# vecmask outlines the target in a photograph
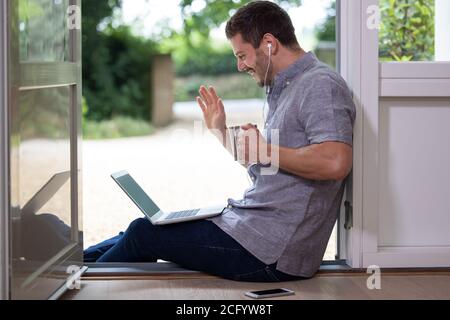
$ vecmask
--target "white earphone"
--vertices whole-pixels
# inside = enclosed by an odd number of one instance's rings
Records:
[[[269,56],[268,60],[269,60],[265,76],[264,85],[266,88],[266,94],[268,94],[271,87],[267,86],[267,78],[271,64],[272,50],[272,44],[270,43],[269,42],[267,46],[269,50]]]

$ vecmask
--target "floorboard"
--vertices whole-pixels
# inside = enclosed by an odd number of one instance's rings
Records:
[[[323,274],[312,279],[278,284],[250,283],[235,282],[212,277],[187,278],[159,278],[145,279],[141,278],[116,280],[82,280],[82,289],[69,291],[61,298],[67,300],[218,300],[245,300],[249,299],[243,294],[247,291],[269,289],[282,287],[296,291],[296,296],[276,298],[282,300],[319,300],[323,299],[352,300],[368,300],[417,299],[450,300],[450,275],[443,273],[421,273],[383,274],[381,280],[381,290],[369,290],[367,286],[368,274],[362,274],[329,275]]]

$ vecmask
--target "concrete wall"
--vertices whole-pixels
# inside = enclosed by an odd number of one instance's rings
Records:
[[[151,87],[152,97],[152,125],[159,127],[170,124],[173,118],[174,90],[175,72],[172,59],[170,55],[157,55],[153,57],[153,66],[151,80],[152,89]]]

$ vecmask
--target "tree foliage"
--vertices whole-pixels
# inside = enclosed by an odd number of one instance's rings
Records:
[[[179,33],[172,33],[172,36],[166,40],[163,46],[164,50],[173,52],[176,63],[177,74],[183,76],[195,74],[204,74],[208,75],[217,74],[224,74],[236,72],[236,62],[231,49],[228,44],[224,45],[219,43],[210,37],[211,30],[221,26],[224,23],[242,6],[250,2],[250,0],[204,0],[204,8],[195,12],[192,6],[194,0],[180,0],[180,7],[184,21],[184,29]],[[301,0],[279,0],[275,1],[287,10],[293,6],[297,6],[301,4]]]
[[[434,41],[435,36],[434,31],[435,26],[434,17],[434,0],[380,0],[382,20],[380,34],[380,57],[385,60],[408,61],[434,60]]]
[[[119,115],[145,119],[150,119],[150,83],[151,57],[158,50],[156,44],[150,40],[134,36],[128,26],[112,27],[112,17],[115,9],[120,8],[121,0],[100,1],[96,0],[83,0],[83,93],[86,99],[88,107],[86,114],[87,119],[98,121],[111,118]],[[103,31],[98,27],[103,24]]]
[[[236,72],[236,62],[229,45],[218,42],[210,37],[210,31],[226,22],[235,11],[251,0],[204,0],[204,9],[194,11],[193,0],[180,0],[180,7],[184,20],[184,28],[181,32],[170,31],[168,37],[165,29],[163,40],[159,43],[133,35],[130,27],[113,25],[115,11],[120,10],[122,0],[82,0],[83,28],[83,94],[86,98],[85,117],[90,120],[98,121],[111,119],[116,116],[125,116],[146,119],[150,119],[151,101],[150,83],[151,57],[156,53],[163,52],[172,53],[176,63],[177,74],[184,76],[195,74],[209,75],[226,74]],[[277,0],[286,9],[300,4],[302,0]]]
[[[336,4],[337,3],[333,2],[329,9],[328,7],[327,13],[327,17],[324,23],[318,26],[316,30],[316,35],[318,40],[321,41],[328,41],[332,42],[336,41]]]
[[[211,29],[219,26],[230,18],[239,8],[248,3],[252,0],[223,0],[219,1],[215,0],[203,0],[205,4],[204,8],[198,12],[194,12],[192,8],[193,0],[181,0],[180,5],[184,21],[184,32],[188,39],[192,31],[198,31],[207,38]],[[301,4],[302,0],[277,0],[276,2],[287,9],[293,6],[297,6]]]

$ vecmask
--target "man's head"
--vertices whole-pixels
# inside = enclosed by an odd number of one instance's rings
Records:
[[[253,76],[260,86],[264,86],[265,84],[267,69],[269,65],[269,55],[276,56],[282,49],[294,51],[300,49],[292,22],[286,11],[274,3],[267,1],[253,1],[238,10],[236,14],[228,21],[226,28],[226,33],[227,37],[230,41],[238,61],[238,70],[242,72],[247,72]],[[273,67],[268,71],[267,82],[270,83],[273,79]]]

